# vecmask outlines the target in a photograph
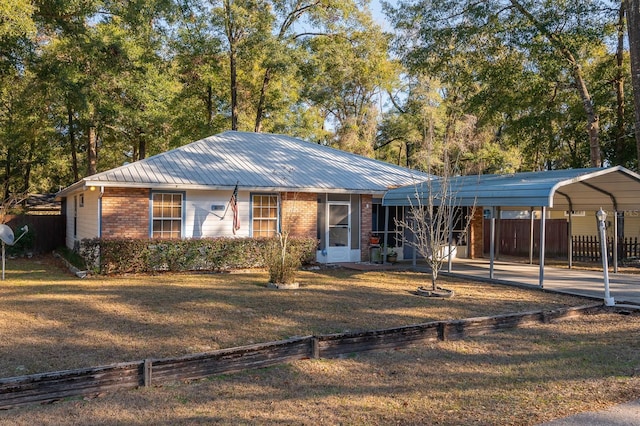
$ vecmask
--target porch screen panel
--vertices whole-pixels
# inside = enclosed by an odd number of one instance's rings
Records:
[[[276,235],[278,231],[278,220],[279,216],[278,205],[278,199],[277,195],[253,195],[252,222],[253,237],[271,237]]]
[[[182,227],[182,194],[176,193],[154,193],[152,197],[152,237],[162,239],[180,239]]]

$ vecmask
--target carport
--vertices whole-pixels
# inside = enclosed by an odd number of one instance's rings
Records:
[[[569,212],[569,234],[572,234],[572,213],[578,210],[595,211],[601,208],[610,212],[614,238],[613,269],[617,272],[617,263],[618,213],[640,209],[640,175],[621,166],[617,167],[558,170],[500,175],[482,175],[450,177],[444,180],[437,178],[398,188],[387,191],[382,200],[383,207],[428,205],[427,200],[432,196],[433,206],[438,206],[440,200],[450,198],[457,207],[480,207],[491,210],[490,278],[493,278],[493,267],[495,256],[495,221],[500,218],[500,210],[531,210],[531,233],[533,234],[534,211],[540,211],[539,286],[544,286],[545,236],[545,223],[548,210],[556,209]],[[571,267],[571,243],[569,243],[569,267]],[[533,238],[531,238],[530,259],[533,253]],[[451,272],[451,261],[449,261],[449,272]]]

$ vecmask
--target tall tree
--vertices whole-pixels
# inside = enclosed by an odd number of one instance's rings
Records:
[[[399,34],[397,45],[410,69],[426,70],[448,83],[452,77],[460,84],[477,89],[477,93],[469,98],[464,108],[478,115],[481,125],[491,122],[500,129],[500,134],[505,136],[527,121],[530,128],[543,128],[549,121],[543,113],[550,99],[559,117],[567,117],[566,111],[575,104],[569,91],[575,93],[583,118],[582,128],[586,130],[589,154],[587,164],[596,166],[602,164],[599,106],[594,104],[592,91],[597,85],[591,84],[584,67],[593,60],[593,51],[606,43],[610,28],[607,24],[617,17],[607,15],[608,11],[601,3],[589,0],[552,2],[546,1],[542,3],[526,0],[506,0],[449,2],[437,0],[412,2],[403,2],[396,7],[385,3]],[[521,96],[511,85],[515,79],[526,95],[534,90],[543,90],[535,97]],[[463,57],[467,65],[462,74],[451,71],[461,69],[456,64]],[[537,131],[537,144],[543,146],[548,135]],[[486,102],[503,103],[495,108],[485,108]],[[539,118],[533,120],[532,111],[540,111]],[[537,106],[533,110],[526,104],[532,101]],[[508,93],[506,98],[499,95],[497,91]],[[528,84],[528,80],[537,80],[534,85]],[[521,120],[528,115],[530,120]]]
[[[637,151],[637,168],[640,169],[640,0],[622,0],[626,6],[627,26],[631,64],[631,77],[634,95],[635,122],[633,127],[635,136]]]

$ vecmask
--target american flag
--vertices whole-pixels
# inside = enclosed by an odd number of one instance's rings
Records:
[[[234,236],[236,233],[236,231],[240,229],[240,223],[238,215],[237,196],[238,198],[238,184],[236,184],[235,188],[232,195],[230,199],[230,204],[233,214],[233,220],[232,229]]]

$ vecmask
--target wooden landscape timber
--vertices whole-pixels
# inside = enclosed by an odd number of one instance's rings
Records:
[[[458,340],[534,323],[547,323],[577,316],[593,314],[608,308],[601,303],[581,306],[457,320],[435,321],[422,324],[380,330],[313,336],[297,337],[280,341],[226,349],[174,358],[152,359],[96,367],[45,373],[0,379],[0,409],[7,409],[37,403],[43,404],[76,397],[95,397],[107,392],[168,383],[183,380],[194,380],[220,374],[260,368],[302,359],[319,358],[332,358],[365,351],[402,348],[422,341]]]

